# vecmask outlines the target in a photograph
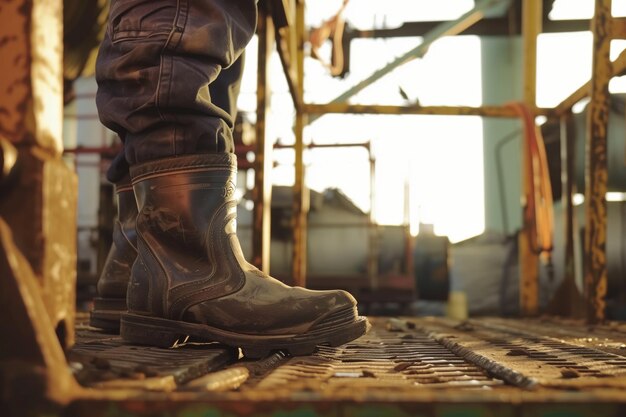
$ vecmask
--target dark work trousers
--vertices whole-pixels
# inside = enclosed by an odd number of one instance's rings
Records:
[[[234,151],[232,132],[238,87],[243,69],[242,52],[256,29],[256,0],[112,0],[106,34],[101,45],[96,65],[96,77],[98,84],[97,103],[100,119],[104,125],[117,133],[124,143],[124,151],[113,162],[107,175],[110,181],[117,182],[128,174],[128,165],[179,155]]]

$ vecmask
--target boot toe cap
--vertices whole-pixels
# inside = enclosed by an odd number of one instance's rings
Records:
[[[348,292],[340,290],[328,292],[329,299],[326,310],[312,323],[310,330],[327,327],[338,327],[352,323],[358,319],[357,302],[355,298]]]

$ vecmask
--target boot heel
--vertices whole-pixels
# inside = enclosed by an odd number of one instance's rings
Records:
[[[90,326],[98,328],[108,333],[119,334],[120,324],[120,316],[127,311],[125,298],[94,298],[94,307],[90,314]]]
[[[148,324],[138,323],[136,319],[123,314],[120,323],[120,335],[124,341],[134,344],[147,345],[155,346],[165,348],[169,348],[173,346],[178,342],[182,342],[186,336],[180,333]]]

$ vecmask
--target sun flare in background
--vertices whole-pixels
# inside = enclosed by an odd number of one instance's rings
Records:
[[[305,152],[307,186],[319,192],[327,188],[338,188],[366,212],[374,205],[375,220],[381,224],[410,224],[412,232],[416,234],[419,223],[433,223],[435,233],[448,236],[453,243],[481,234],[485,229],[483,143],[482,118],[469,116],[383,115],[343,115],[331,114],[315,119],[304,129],[305,143],[324,144],[371,143],[371,155],[375,162],[374,193],[370,186],[370,155],[364,147],[312,149]],[[478,106],[482,105],[481,42],[476,36],[457,36],[440,39],[431,46],[425,57],[401,66],[350,99],[350,103],[402,105],[406,104]],[[537,105],[545,107],[554,106],[589,79],[591,74],[591,33],[542,34],[538,41]],[[359,39],[352,42],[350,72],[344,79],[332,78],[319,62],[310,58],[305,59],[305,102],[326,103],[420,43],[421,37],[387,39]],[[406,21],[427,21],[455,19],[474,7],[473,0],[412,0],[410,8],[403,0],[351,0],[344,15],[351,26],[360,29],[387,28],[397,27]],[[271,62],[271,112],[268,116],[268,137],[286,145],[295,143],[292,128],[294,111],[278,57],[275,53]],[[246,66],[238,105],[243,112],[254,112],[256,105],[256,37],[247,49]],[[593,13],[593,0],[561,0],[555,2],[550,19],[569,19],[590,18]],[[274,153],[277,164],[272,173],[274,185],[292,185],[294,181],[293,149],[277,149]],[[340,8],[341,0],[307,1],[306,22],[314,27],[332,15]],[[611,92],[626,92],[626,76],[611,81]],[[626,16],[626,2],[614,1],[613,15]],[[626,47],[626,40],[612,43],[612,60]]]

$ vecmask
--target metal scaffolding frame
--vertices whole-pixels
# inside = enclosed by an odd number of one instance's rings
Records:
[[[586,219],[587,223],[585,245],[585,298],[587,305],[587,320],[592,323],[604,320],[604,299],[607,284],[606,247],[606,203],[607,163],[608,83],[613,76],[626,71],[626,51],[614,63],[609,60],[610,40],[618,38],[626,38],[626,19],[611,17],[611,0],[595,0],[595,14],[591,22],[594,41],[592,78],[554,108],[537,108],[536,101],[537,36],[541,33],[544,9],[542,0],[522,0],[522,29],[524,52],[523,102],[534,116],[543,115],[557,120],[570,113],[572,106],[585,97],[590,96],[588,112],[586,168]],[[423,54],[428,46],[441,37],[459,34],[480,20],[491,7],[508,3],[508,0],[490,0],[478,1],[474,9],[454,21],[437,24],[425,35],[423,43],[328,103],[324,104],[305,103],[303,91],[303,70],[305,33],[304,20],[304,0],[286,0],[290,26],[277,31],[278,50],[296,110],[295,130],[296,142],[296,179],[294,187],[294,211],[293,284],[306,286],[306,218],[307,206],[304,177],[303,152],[303,130],[307,121],[328,113],[355,114],[382,114],[477,115],[485,117],[516,118],[520,115],[509,105],[471,107],[465,106],[428,106],[410,105],[402,106],[349,104],[346,99],[382,77],[397,67]],[[524,210],[520,247],[520,307],[524,315],[538,315],[538,253],[528,244],[535,222],[532,211]],[[269,244],[269,229],[258,221],[254,233],[261,232],[266,238],[255,238],[254,254],[263,253]],[[255,207],[270,207],[270,200],[257,193]],[[523,172],[524,192],[528,192],[529,172]],[[572,228],[567,228],[566,242],[571,240]],[[569,225],[573,211],[566,210]],[[262,154],[256,157],[263,162],[267,156]],[[267,88],[261,88],[260,92],[267,95]],[[524,158],[527,162],[530,155],[525,154]],[[529,164],[522,163],[524,171]],[[259,67],[259,74],[266,70]],[[261,66],[266,62],[259,60]],[[572,194],[568,200],[571,204]]]
[[[22,0],[8,3],[0,12],[6,24],[0,30],[6,42],[1,50],[3,74],[2,129],[0,133],[0,186],[9,198],[0,199],[0,303],[3,307],[0,331],[9,337],[1,338],[0,401],[17,399],[17,405],[37,405],[25,415],[73,415],[99,412],[111,414],[107,401],[118,402],[131,413],[148,414],[162,407],[163,413],[180,415],[203,409],[233,410],[233,414],[251,414],[251,404],[263,412],[268,410],[283,413],[285,404],[271,400],[228,401],[230,397],[196,397],[182,393],[167,397],[156,394],[140,398],[133,392],[105,392],[81,389],[68,369],[63,349],[72,345],[74,337],[74,316],[75,258],[59,254],[75,254],[75,235],[66,231],[75,228],[76,177],[61,161],[62,85],[62,2],[58,0]],[[535,105],[534,58],[537,35],[541,31],[536,18],[541,9],[541,0],[524,0],[524,35],[526,48],[525,99],[534,115],[543,114],[553,117],[566,117],[572,105],[588,94],[591,99],[588,112],[586,170],[586,207],[585,281],[588,322],[595,323],[603,320],[607,278],[606,251],[607,130],[609,107],[608,83],[613,75],[625,71],[626,53],[613,63],[609,59],[610,40],[616,38],[626,38],[626,19],[611,17],[611,0],[597,0],[592,26],[594,45],[592,80],[554,109],[537,109]],[[305,104],[303,99],[305,26],[304,21],[304,0],[275,0],[289,3],[287,20],[292,23],[289,30],[279,29],[275,33],[296,110],[296,181],[294,191],[294,284],[305,285],[307,195],[305,191],[303,153],[303,130],[309,115],[331,112],[353,112],[395,114],[472,114],[490,117],[518,117],[516,112],[506,106],[472,107],[356,106],[342,102],[319,105]],[[255,228],[263,234],[255,239],[255,262],[264,265],[269,243],[269,181],[266,175],[271,159],[271,147],[265,137],[264,115],[267,108],[267,52],[272,44],[271,21],[262,12],[259,29],[261,53],[259,59],[259,107],[258,140]],[[472,390],[452,398],[452,407],[467,405],[471,411],[493,414],[489,406],[508,407],[507,415],[522,415],[519,406],[526,394],[503,396],[498,392]],[[420,390],[420,403],[393,404],[419,413],[451,413],[449,392]],[[293,400],[288,406],[308,414],[313,410],[332,411],[342,414],[371,405],[360,401],[333,404],[322,397],[311,403],[302,398]],[[542,400],[549,402],[545,409],[552,415],[554,405],[566,404],[574,398],[570,392],[544,392],[524,405],[529,416]],[[593,392],[585,409],[591,415],[603,410],[605,415],[623,415],[623,408],[606,402],[606,383],[602,384],[602,396]],[[530,272],[523,307],[527,314],[533,314],[537,297],[535,275]],[[470,322],[454,330],[484,334],[487,340],[493,340],[492,331],[510,324],[489,324],[478,332]],[[480,362],[484,358],[464,349],[463,339],[447,340],[439,337],[438,342],[448,344],[455,351]],[[551,328],[545,340],[531,335],[530,343],[544,342],[553,347],[555,329]],[[510,346],[498,355],[503,358],[521,354]],[[461,27],[475,21],[476,13],[468,13],[466,22],[456,22]],[[386,402],[376,398],[382,414],[390,408]],[[535,357],[550,360],[543,350],[535,350]],[[609,400],[622,402],[622,392],[618,391]],[[589,363],[589,351],[583,349],[580,355]],[[517,329],[507,337],[518,337],[524,329]],[[579,411],[581,404],[575,402],[567,408]],[[93,363],[100,370],[110,363]],[[620,360],[609,366],[621,367],[625,364]],[[560,348],[560,354],[571,355],[571,351]],[[525,253],[532,263],[535,253]],[[486,403],[476,403],[478,393]],[[70,410],[61,409],[73,400]],[[484,0],[477,7],[492,3]],[[521,353],[531,356],[530,348]]]

